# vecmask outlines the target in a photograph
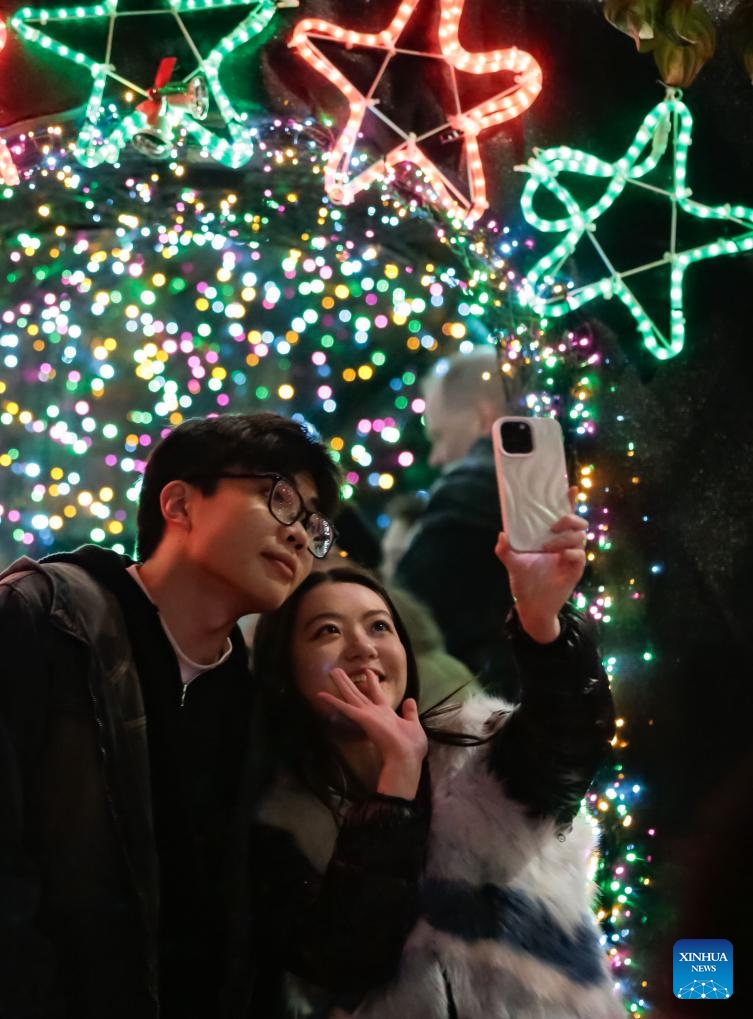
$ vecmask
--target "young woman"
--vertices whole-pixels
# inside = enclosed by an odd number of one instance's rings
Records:
[[[583,620],[565,604],[584,569],[585,522],[572,513],[557,523],[546,553],[515,554],[501,534],[495,552],[508,569],[516,606],[507,624],[522,676],[522,702],[515,707],[480,693],[460,705],[445,705],[418,717],[416,667],[405,630],[385,591],[371,576],[344,566],[311,575],[281,609],[262,618],[256,636],[255,665],[266,686],[279,736],[282,769],[257,815],[251,880],[263,921],[257,933],[269,958],[287,971],[283,996],[288,1015],[395,1019],[614,1019],[624,1013],[615,996],[592,911],[589,869],[596,832],[578,808],[613,734],[614,715],[607,681]]]

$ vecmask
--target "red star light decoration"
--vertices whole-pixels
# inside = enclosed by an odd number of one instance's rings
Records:
[[[390,24],[378,33],[359,32],[316,18],[303,19],[296,25],[289,43],[311,66],[336,86],[349,103],[350,111],[346,125],[329,155],[325,171],[325,188],[331,200],[346,205],[375,181],[389,177],[398,164],[409,162],[421,171],[442,207],[452,217],[472,224],[488,207],[485,175],[479,147],[479,136],[483,131],[516,118],[530,107],[543,87],[541,67],[529,53],[515,48],[473,53],[462,47],[459,38],[459,26],[466,0],[442,0],[438,34],[439,54],[399,48],[399,39],[422,0],[402,0]],[[375,91],[393,59],[400,54],[443,61],[450,70],[455,109],[446,113],[446,122],[419,136],[404,131],[387,116],[374,98]],[[382,52],[385,56],[367,93],[362,92],[324,55],[317,44],[318,40],[339,44],[348,49],[356,47]],[[449,129],[462,141],[466,155],[469,197],[461,193],[420,147],[422,143]],[[352,172],[350,165],[366,113],[377,115],[401,140],[389,152],[359,172]],[[462,109],[457,74],[483,75],[502,71],[515,74],[514,84],[485,101],[468,109]]]
[[[19,178],[18,173],[10,153],[4,139],[0,136],[0,184],[15,185],[19,183]],[[5,45],[7,37],[7,29],[4,21],[0,16],[0,51],[2,51]]]

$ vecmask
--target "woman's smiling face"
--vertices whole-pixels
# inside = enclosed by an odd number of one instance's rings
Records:
[[[397,634],[390,610],[379,594],[360,584],[335,582],[319,584],[304,595],[299,606],[293,636],[293,665],[297,686],[303,697],[317,714],[329,716],[332,711],[315,696],[320,690],[338,695],[329,675],[332,669],[341,667],[356,684],[364,682],[366,668],[376,672],[382,691],[395,710],[405,697],[407,677],[407,659],[405,650]]]

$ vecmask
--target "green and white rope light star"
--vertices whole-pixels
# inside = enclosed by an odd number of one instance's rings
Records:
[[[159,7],[145,5],[145,10],[119,10],[119,0],[105,0],[97,5],[60,8],[24,8],[11,18],[10,25],[21,37],[89,70],[94,81],[81,130],[74,150],[77,160],[90,167],[117,162],[124,147],[131,141],[143,154],[157,158],[168,154],[180,133],[191,137],[217,161],[234,169],[247,163],[253,153],[252,136],[242,115],[235,109],[220,81],[221,66],[226,57],[261,34],[281,6],[297,6],[297,0],[158,0]],[[197,63],[181,81],[171,82],[175,60],[167,55],[159,64],[152,87],[137,83],[119,74],[111,59],[119,20],[126,18],[169,18]],[[241,22],[203,57],[181,15],[238,7],[247,10]],[[106,21],[108,31],[105,52],[100,60],[74,49],[49,34],[51,25]],[[144,100],[121,120],[115,112],[115,127],[105,108],[105,90],[109,82],[117,82]],[[201,124],[213,99],[226,127],[226,138]]]
[[[722,255],[734,255],[753,250],[753,209],[740,205],[708,206],[693,199],[687,183],[688,150],[692,142],[693,119],[678,90],[668,90],[666,98],[647,115],[625,155],[612,164],[589,153],[564,146],[549,148],[537,153],[522,170],[530,174],[520,201],[527,222],[544,233],[565,233],[561,240],[529,270],[520,298],[541,316],[560,317],[598,298],[618,297],[633,315],[646,348],[659,360],[667,360],[682,352],[685,340],[686,324],[683,306],[683,287],[686,270],[695,263]],[[620,197],[629,185],[643,188],[666,197],[670,207],[668,251],[659,259],[620,272],[596,236],[596,222]],[[663,331],[649,315],[627,281],[661,267],[669,267],[669,324]],[[564,262],[573,255],[584,236],[590,242],[607,271],[601,279],[579,286],[565,284],[556,277]],[[736,235],[678,251],[678,221],[682,212],[698,219],[736,224],[743,229]],[[558,177],[563,171],[609,182],[599,201],[584,209]],[[534,210],[534,199],[541,186],[563,205],[567,214],[557,219],[545,219]],[[644,181],[667,153],[672,140],[672,180],[669,190]]]

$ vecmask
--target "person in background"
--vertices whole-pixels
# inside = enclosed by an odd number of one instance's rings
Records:
[[[404,623],[416,661],[420,679],[419,708],[423,712],[439,706],[449,701],[460,702],[482,691],[482,687],[471,671],[458,659],[448,654],[443,637],[429,610],[410,593],[393,584],[385,583],[385,589]]]
[[[431,447],[430,463],[443,471],[429,492],[428,503],[405,553],[399,561],[393,579],[430,609],[444,638],[447,651],[464,663],[485,687],[514,701],[519,691],[515,665],[498,623],[513,604],[506,572],[491,552],[502,522],[490,431],[494,420],[509,412],[493,346],[481,346],[466,354],[459,353],[439,363],[422,384],[426,402],[424,420]]]
[[[382,564],[379,572],[386,589],[398,611],[408,632],[417,663],[421,680],[419,708],[423,710],[436,706],[451,697],[455,700],[462,700],[481,689],[473,674],[460,660],[448,654],[443,637],[429,609],[408,591],[393,582],[396,566],[410,543],[426,507],[427,497],[425,493],[402,493],[393,497],[385,508],[390,520],[382,539]]]
[[[145,471],[138,510],[138,560],[92,545],[36,561],[22,557],[0,579],[0,642],[4,651],[0,683],[0,1015],[9,1019],[201,1019],[246,1016],[255,967],[244,958],[246,984],[234,991],[235,1012],[225,1006],[223,983],[233,949],[228,932],[237,891],[229,865],[242,776],[244,803],[255,796],[271,763],[246,652],[235,622],[243,613],[276,610],[310,573],[314,560],[327,554],[334,534],[330,519],[338,501],[339,475],[324,447],[296,422],[271,414],[223,416],[185,421],[155,446]]]
[[[572,512],[554,524],[545,553],[516,554],[501,533],[495,553],[509,571],[516,602],[506,632],[522,669],[522,699],[517,707],[484,694],[418,716],[419,678],[407,631],[388,593],[372,575],[345,565],[313,573],[280,609],[263,616],[256,630],[255,653],[281,763],[278,776],[258,805],[249,868],[260,953],[288,972],[281,991],[281,1015],[369,1019],[618,1019],[624,1010],[615,996],[591,903],[590,862],[595,830],[578,810],[596,769],[607,753],[615,726],[608,681],[584,619],[565,604],[585,566],[585,522]],[[405,899],[415,902],[418,921],[400,930],[394,915],[406,918]],[[371,963],[374,954],[383,962],[380,974]]]
[[[381,557],[380,576],[388,584],[393,580],[396,569],[417,530],[421,518],[426,508],[428,498],[427,493],[401,493],[390,499],[385,508],[385,512],[389,519],[389,523],[382,537],[381,544]]]
[[[337,537],[334,551],[341,558],[348,559],[367,569],[377,570],[382,560],[382,553],[378,533],[365,513],[353,499],[342,502],[336,519]]]

